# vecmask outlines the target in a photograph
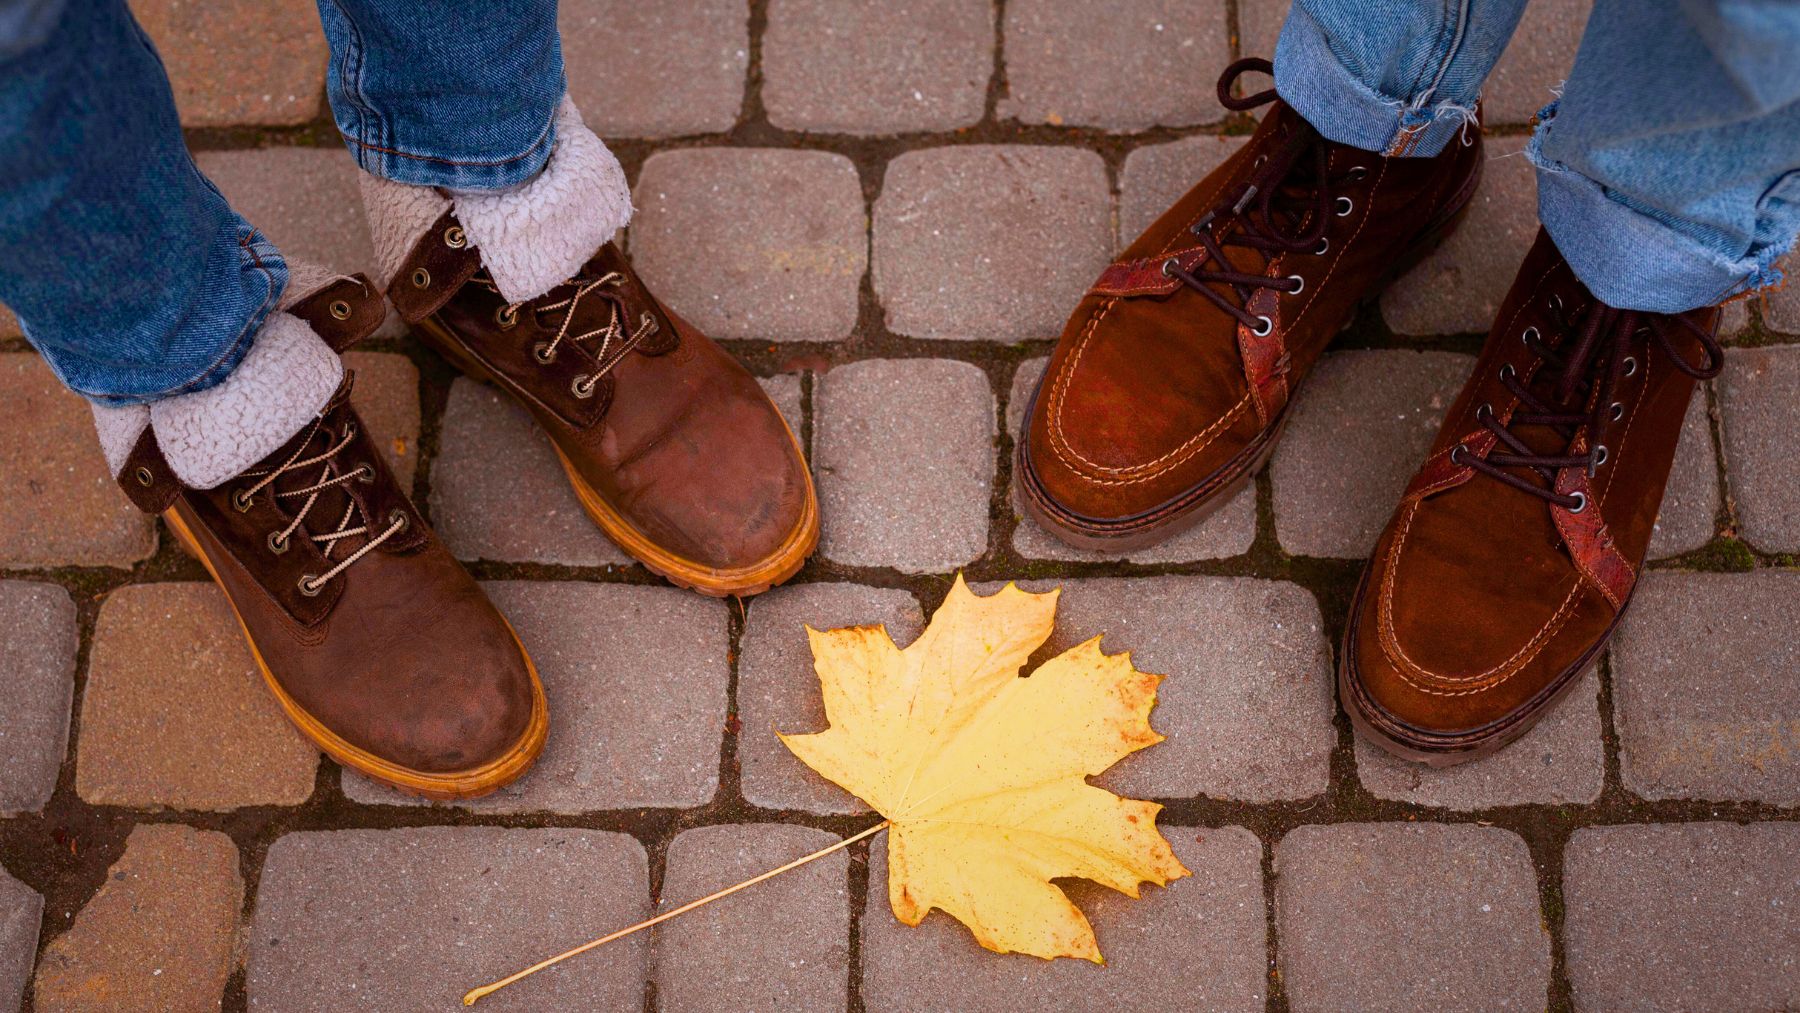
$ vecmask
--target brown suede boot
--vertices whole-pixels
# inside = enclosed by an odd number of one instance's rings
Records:
[[[1629,602],[1648,545],[1695,380],[1712,378],[1722,367],[1715,307],[1670,317],[1617,310],[1598,302],[1574,276],[1546,234],[1540,233],[1496,319],[1477,365],[1374,552],[1357,592],[1340,657],[1339,690],[1344,706],[1363,735],[1397,755],[1443,767],[1491,753],[1524,733],[1595,663]]]
[[[201,560],[227,595],[267,684],[295,726],[337,762],[411,793],[443,800],[481,796],[516,779],[532,765],[545,743],[548,711],[535,669],[507,623],[457,561],[443,548],[393,478],[348,400],[351,380],[334,355],[379,326],[386,307],[374,284],[360,277],[335,280],[270,317],[242,365],[218,388],[135,409],[99,409],[101,435],[122,487],[137,506],[160,516],[188,551]],[[254,464],[203,490],[186,481],[268,435],[281,443]],[[261,427],[262,419],[295,408],[307,414],[298,430]],[[249,436],[218,424],[220,418],[248,420]],[[323,408],[295,401],[322,390]],[[200,426],[187,413],[211,414]],[[197,455],[202,438],[215,441]]]
[[[1078,547],[1123,550],[1159,541],[1200,520],[1249,480],[1273,450],[1295,393],[1324,349],[1362,303],[1418,260],[1455,227],[1475,188],[1483,159],[1479,133],[1474,127],[1434,158],[1390,158],[1329,142],[1268,91],[1240,100],[1230,96],[1231,85],[1243,71],[1270,72],[1268,61],[1249,59],[1228,67],[1219,84],[1220,101],[1235,111],[1273,104],[1250,141],[1153,224],[1094,285],[1072,316],[1036,391],[1017,453],[1022,506],[1053,534]]]
[[[650,569],[679,585],[714,595],[749,595],[784,581],[800,568],[817,543],[820,522],[811,478],[797,440],[757,381],[730,355],[652,297],[610,238],[630,213],[629,195],[616,162],[565,101],[555,148],[545,172],[516,192],[454,195],[368,178],[363,189],[387,267],[389,297],[416,334],[470,376],[493,383],[525,406],[548,433],[582,505],[607,535]]]

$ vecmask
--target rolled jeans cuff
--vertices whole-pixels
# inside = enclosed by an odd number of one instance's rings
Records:
[[[1274,62],[1275,88],[1280,97],[1328,140],[1393,157],[1430,157],[1440,153],[1463,128],[1473,122],[1473,113],[1452,103],[1427,104],[1383,95],[1355,76],[1334,54],[1323,30],[1301,5],[1292,7],[1279,37]]]
[[[1539,113],[1540,124],[1526,148],[1526,157],[1536,167],[1539,220],[1576,276],[1601,301],[1616,308],[1668,314],[1714,305],[1734,295],[1776,284],[1783,275],[1773,264],[1793,246],[1793,241],[1767,246],[1736,258],[1704,244],[1671,225],[1620,200],[1601,183],[1542,153],[1547,129],[1556,114],[1555,102]]]
[[[372,174],[392,181],[414,185],[476,191],[509,189],[536,177],[548,160],[556,139],[555,119],[553,113],[537,135],[523,150],[491,159],[448,157],[399,143],[384,145],[364,141],[351,132],[340,116],[339,131],[359,167]]]

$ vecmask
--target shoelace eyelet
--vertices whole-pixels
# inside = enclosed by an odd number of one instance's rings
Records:
[[[428,288],[431,282],[431,277],[429,271],[422,267],[415,269],[411,276],[411,281],[414,287],[421,289]]]
[[[1619,402],[1615,402],[1610,405],[1609,412],[1611,420],[1615,422],[1621,420],[1625,412],[1625,406]]]
[[[598,377],[592,377],[594,382],[590,383],[590,374],[581,374],[574,378],[571,384],[571,391],[577,398],[586,399],[592,396],[597,385]]]
[[[1467,463],[1469,453],[1465,445],[1460,443],[1451,449],[1449,456],[1449,460],[1453,465],[1462,466]]]
[[[1511,379],[1515,374],[1515,369],[1510,363],[1502,365],[1499,371],[1499,376],[1503,381]]]
[[[323,591],[323,585],[316,582],[314,575],[310,574],[302,574],[297,583],[298,589],[303,596],[310,597],[316,597]]]
[[[497,308],[494,315],[495,322],[503,329],[509,329],[515,326],[517,322],[517,311],[515,307],[503,305]]]
[[[1258,337],[1262,337],[1266,336],[1272,332],[1274,325],[1273,320],[1265,315],[1259,315],[1255,319],[1261,323],[1260,328],[1255,327],[1251,328],[1252,334]]]
[[[373,468],[367,464],[361,464],[352,473],[354,480],[361,484],[372,484],[375,480],[375,474]]]
[[[1494,417],[1494,410],[1491,403],[1485,402],[1476,409],[1475,418],[1479,421],[1485,421]]]
[[[267,544],[271,552],[277,555],[283,554],[290,548],[291,542],[289,538],[282,538],[280,531],[269,533]]]
[[[463,249],[466,245],[466,234],[462,227],[453,225],[446,229],[443,236],[445,245],[454,249]]]
[[[1633,376],[1637,372],[1638,366],[1637,360],[1633,357],[1627,357],[1624,362],[1625,367],[1623,375],[1627,377]]]
[[[1521,333],[1521,340],[1528,348],[1531,342],[1540,338],[1541,333],[1537,327],[1533,326],[1529,326]]]
[[[1339,209],[1334,212],[1337,217],[1345,217],[1351,214],[1354,210],[1354,202],[1348,197],[1340,196],[1335,199],[1334,206]]]
[[[232,492],[231,501],[234,508],[240,512],[248,512],[254,504],[254,499],[247,489],[239,489]]]
[[[410,523],[410,519],[406,513],[397,508],[390,511],[388,522],[390,527],[395,527],[397,524],[397,530],[402,531],[406,530]]]
[[[1312,255],[1317,256],[1321,256],[1328,252],[1330,248],[1329,239],[1322,236],[1316,248],[1312,251]]]
[[[1162,263],[1161,268],[1161,272],[1164,277],[1174,277],[1173,270],[1179,266],[1178,262],[1176,258],[1169,258]]]
[[[343,300],[336,300],[331,303],[329,307],[329,311],[332,317],[340,321],[347,320],[351,315],[352,309],[349,303]]]
[[[154,480],[154,476],[148,468],[140,466],[135,471],[135,477],[139,484],[143,486],[148,487],[152,485]]]
[[[1576,491],[1569,494],[1578,501],[1574,506],[1565,508],[1571,514],[1579,514],[1585,511],[1588,504],[1588,500],[1586,494],[1580,491]]]
[[[1605,464],[1609,458],[1609,453],[1608,449],[1603,443],[1594,448],[1592,460],[1592,466],[1597,468]]]
[[[1304,291],[1305,287],[1305,279],[1300,275],[1295,274],[1287,276],[1287,280],[1294,282],[1295,286],[1291,289],[1287,291],[1287,294],[1296,295]]]
[[[541,365],[548,365],[554,362],[557,356],[557,350],[553,348],[546,342],[540,342],[533,346],[533,358]]]

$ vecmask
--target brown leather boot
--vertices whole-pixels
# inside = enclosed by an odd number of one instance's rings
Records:
[[[1269,91],[1238,100],[1229,91],[1243,71],[1271,72],[1268,61],[1247,58],[1229,66],[1219,84],[1220,102],[1237,111],[1273,104],[1257,131],[1239,151],[1178,201],[1105,271],[1074,312],[1035,393],[1016,459],[1023,507],[1043,526],[1074,546],[1121,550],[1157,542],[1202,519],[1251,478],[1273,450],[1293,396],[1326,346],[1365,301],[1418,260],[1455,227],[1475,188],[1483,159],[1479,132],[1472,128],[1434,158],[1389,158],[1327,141]]]
[[[1491,331],[1477,365],[1376,548],[1352,607],[1340,661],[1339,693],[1357,728],[1374,742],[1404,757],[1443,767],[1491,753],[1524,733],[1595,663],[1628,604],[1648,546],[1694,383],[1717,374],[1724,360],[1714,334],[1716,307],[1670,317],[1616,310],[1597,301],[1574,276],[1546,234],[1540,232]]]
[[[798,442],[760,385],[734,358],[654,298],[609,238],[629,213],[629,196],[615,162],[565,101],[556,147],[543,174],[516,194],[454,195],[377,180],[365,180],[365,200],[379,232],[411,236],[389,268],[388,296],[416,334],[470,376],[493,383],[524,405],[547,432],[588,515],[624,550],[673,583],[713,595],[749,595],[784,581],[800,568],[817,543],[820,522],[811,478]],[[529,230],[514,226],[521,219],[536,222]]]
[[[544,694],[534,668],[510,627],[459,563],[444,549],[397,484],[348,400],[352,379],[331,361],[342,380],[325,404],[298,432],[257,463],[208,490],[185,486],[158,439],[179,447],[179,426],[154,427],[145,408],[138,417],[101,421],[103,444],[128,422],[137,430],[116,474],[134,504],[161,517],[187,550],[201,560],[227,595],[267,684],[295,726],[336,761],[406,791],[437,799],[471,798],[493,791],[523,775],[543,749],[548,725]],[[332,347],[317,352],[329,358],[380,325],[386,307],[375,285],[360,277],[334,281],[271,320],[256,341],[276,343],[283,324],[316,346],[302,322]],[[280,373],[255,379],[261,361],[248,358],[228,382],[261,383],[265,394],[283,381]]]

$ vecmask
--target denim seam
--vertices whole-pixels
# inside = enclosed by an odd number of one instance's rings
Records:
[[[331,0],[333,6],[346,26],[351,38],[344,52],[339,75],[344,93],[351,106],[356,120],[354,136],[341,130],[341,136],[360,145],[361,139],[369,136],[371,130],[381,131],[385,121],[366,100],[362,86],[366,49],[359,26],[340,0]],[[366,170],[375,172],[375,167],[369,166],[358,156],[358,164]]]

